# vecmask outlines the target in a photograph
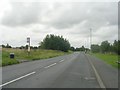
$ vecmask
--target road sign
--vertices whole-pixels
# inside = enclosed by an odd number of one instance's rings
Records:
[[[27,43],[30,43],[30,37],[27,37]]]
[[[27,37],[27,43],[29,43],[28,46],[28,55],[30,52],[30,37]]]

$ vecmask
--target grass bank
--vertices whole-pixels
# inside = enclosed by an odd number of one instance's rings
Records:
[[[114,54],[108,54],[110,53],[105,54],[99,53],[93,53],[91,54],[99,58],[109,64],[113,66],[113,67],[120,68],[120,64],[119,66],[118,63],[116,63],[119,59],[118,60],[118,55]],[[119,57],[120,57],[120,56],[119,55]]]
[[[50,58],[63,55],[68,54],[68,53],[60,51],[52,50],[43,50],[39,49],[35,50],[31,50],[30,54],[28,55],[27,51],[23,49],[9,49],[3,48],[2,51],[2,66],[10,65],[19,63],[20,60],[32,60],[30,61],[35,60],[37,60]],[[10,59],[9,55],[10,53],[14,53],[15,54],[15,58],[14,59]]]

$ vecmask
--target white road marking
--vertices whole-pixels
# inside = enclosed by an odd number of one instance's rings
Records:
[[[90,78],[86,77],[84,78],[87,80],[95,80],[95,78],[93,77],[88,77]]]
[[[1,85],[0,86],[1,87],[5,86],[9,84],[17,81],[26,77],[36,73],[37,72],[34,72],[30,73],[20,77],[13,80],[5,83]]]
[[[65,60],[62,60],[58,62],[63,62]]]
[[[47,66],[43,68],[48,68],[57,64],[58,63],[53,63],[55,64],[52,64],[48,66]]]
[[[92,67],[95,73],[95,75],[100,86],[102,88],[105,90],[107,90],[104,88],[106,88],[104,84],[97,71],[95,67],[89,58],[88,60]],[[86,57],[88,58],[87,55]]]

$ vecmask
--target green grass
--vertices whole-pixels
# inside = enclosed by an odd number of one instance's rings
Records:
[[[2,51],[0,51],[0,67],[2,64]]]
[[[99,53],[93,53],[91,54],[99,58],[109,64],[113,66],[113,67],[120,68],[120,64],[119,66],[118,63],[115,62],[118,61],[118,55],[114,54],[108,54],[110,53],[105,54]],[[120,56],[119,55],[119,57],[120,57]]]
[[[3,48],[2,51],[2,66],[10,65],[19,63],[18,60],[32,60],[30,61],[35,60],[37,60],[50,58],[63,55],[70,53],[69,51],[68,53],[66,52],[59,51],[53,50],[40,50],[42,49],[35,50],[31,50],[30,54],[28,55],[27,51],[26,50],[16,49],[7,49]],[[14,53],[15,54],[15,58],[14,59],[10,59],[9,55],[10,53]]]

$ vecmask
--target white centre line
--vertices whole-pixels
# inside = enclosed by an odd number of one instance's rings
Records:
[[[53,63],[55,64],[52,64],[48,66],[47,66],[43,68],[48,68],[57,64],[58,63]]]
[[[63,62],[65,60],[62,60],[58,62]]]
[[[5,86],[9,84],[19,80],[31,75],[36,73],[37,72],[34,72],[30,73],[20,77],[13,80],[5,83],[1,85],[0,86],[1,87]]]

